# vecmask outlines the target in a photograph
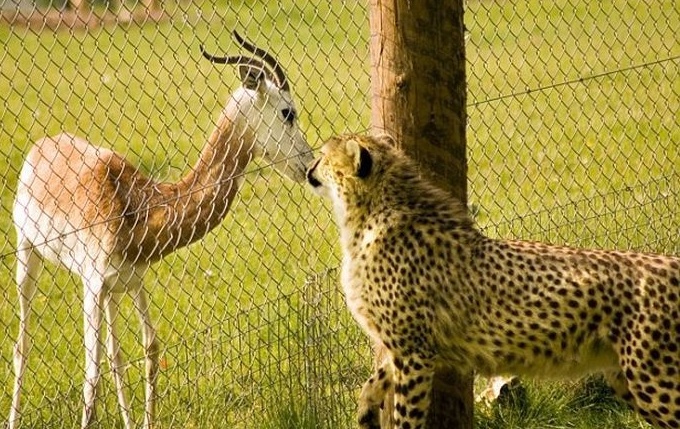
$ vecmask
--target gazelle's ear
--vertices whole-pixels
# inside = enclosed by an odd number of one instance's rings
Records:
[[[255,67],[248,65],[242,64],[238,66],[241,80],[245,88],[251,90],[257,90],[257,89],[261,83],[264,84],[265,75],[264,70],[260,68]]]
[[[362,179],[368,177],[371,173],[373,161],[371,156],[368,150],[359,144],[356,140],[351,139],[346,142],[346,147],[349,155],[353,159],[356,171],[357,177],[362,178]]]

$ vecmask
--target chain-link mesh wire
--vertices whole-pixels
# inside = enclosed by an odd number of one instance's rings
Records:
[[[661,1],[650,4],[634,1],[593,2],[568,0],[552,2],[467,2],[466,25],[470,35],[467,46],[470,126],[468,134],[470,199],[479,221],[490,234],[606,248],[627,248],[673,254],[678,254],[680,171],[680,133],[679,122],[680,100],[680,45],[675,29],[680,21],[680,11],[674,1]]]
[[[18,330],[17,297],[13,283],[16,254],[10,214],[21,165],[33,141],[68,130],[102,147],[116,150],[144,173],[161,182],[178,182],[199,160],[199,156],[214,127],[221,125],[220,112],[240,84],[237,66],[212,64],[201,56],[199,46],[216,55],[251,54],[232,39],[234,29],[275,56],[286,71],[304,131],[312,145],[333,132],[339,123],[356,129],[367,108],[353,109],[367,84],[365,10],[361,4],[318,4],[206,3],[165,3],[147,15],[143,6],[95,4],[78,14],[64,5],[2,4],[9,19],[1,24],[3,44],[1,83],[3,90],[2,138],[3,157],[2,228],[10,239],[3,247],[2,272],[6,291],[2,299],[2,381],[8,388],[2,398],[2,414],[9,414],[13,379],[12,350]],[[353,413],[354,391],[370,365],[368,344],[345,310],[337,285],[334,227],[326,207],[299,185],[285,179],[268,162],[261,159],[249,164],[240,176],[245,181],[221,224],[198,244],[177,250],[152,267],[144,278],[160,348],[156,421],[163,427],[264,427],[271,425],[344,427]],[[22,427],[78,427],[82,414],[84,366],[82,285],[80,278],[50,264],[40,277],[28,334],[32,340],[22,391]],[[118,322],[121,346],[127,367],[124,390],[130,398],[133,422],[140,425],[144,416],[144,359],[138,318],[130,298],[124,298]],[[110,366],[102,358],[102,378],[96,407],[98,427],[122,427]],[[74,165],[63,165],[56,178],[73,173]]]
[[[236,66],[212,64],[201,57],[199,44],[216,55],[247,53],[230,35],[234,29],[274,55],[287,72],[303,129],[312,148],[334,133],[369,129],[368,4],[353,1],[267,2],[58,3],[2,0],[0,92],[2,96],[0,139],[2,187],[0,225],[7,240],[0,248],[0,274],[5,292],[0,299],[0,382],[7,386],[0,400],[1,412],[10,415],[13,350],[19,328],[15,274],[17,251],[11,213],[21,164],[34,141],[66,130],[120,154],[141,171],[160,182],[178,182],[197,162],[228,98],[241,84]],[[672,1],[658,1],[653,8],[642,2],[532,1],[483,1],[466,3],[469,104],[468,155],[471,209],[489,235],[538,239],[587,246],[632,248],[678,254],[679,129],[678,124],[680,81],[678,77],[680,12]],[[220,225],[198,243],[179,249],[152,266],[144,278],[160,348],[156,421],[162,427],[352,427],[356,394],[371,365],[369,343],[346,312],[338,284],[337,234],[327,205],[277,172],[270,162],[260,159],[248,164],[241,176],[244,182]],[[22,427],[78,427],[84,398],[83,287],[80,278],[49,262],[39,277],[28,334],[32,341],[22,388]],[[144,414],[144,355],[138,318],[130,297],[123,298],[117,323],[126,364],[125,390],[130,399],[133,420],[140,425]],[[110,368],[104,358],[96,414],[99,427],[122,427]]]

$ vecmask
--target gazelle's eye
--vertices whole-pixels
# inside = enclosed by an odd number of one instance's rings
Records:
[[[291,124],[295,121],[296,117],[296,112],[294,109],[290,108],[285,108],[280,111],[285,122]]]

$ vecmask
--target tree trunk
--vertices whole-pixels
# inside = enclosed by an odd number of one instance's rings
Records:
[[[424,173],[462,202],[467,203],[467,167],[465,151],[466,101],[463,0],[370,0],[370,34],[372,98],[372,124],[374,132],[387,132],[398,141],[406,152],[420,163]],[[435,377],[433,400],[428,419],[428,428],[472,429],[473,394],[472,389],[472,374],[459,374],[453,369],[438,372]],[[392,428],[392,410],[393,400],[390,394],[385,404],[382,423],[382,428]],[[378,363],[383,359],[386,350],[375,350]]]

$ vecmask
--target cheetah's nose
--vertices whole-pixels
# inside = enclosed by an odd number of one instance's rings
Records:
[[[315,188],[319,187],[323,184],[312,175],[315,171],[319,163],[319,160],[316,160],[312,166],[307,170],[307,180],[310,185]]]

